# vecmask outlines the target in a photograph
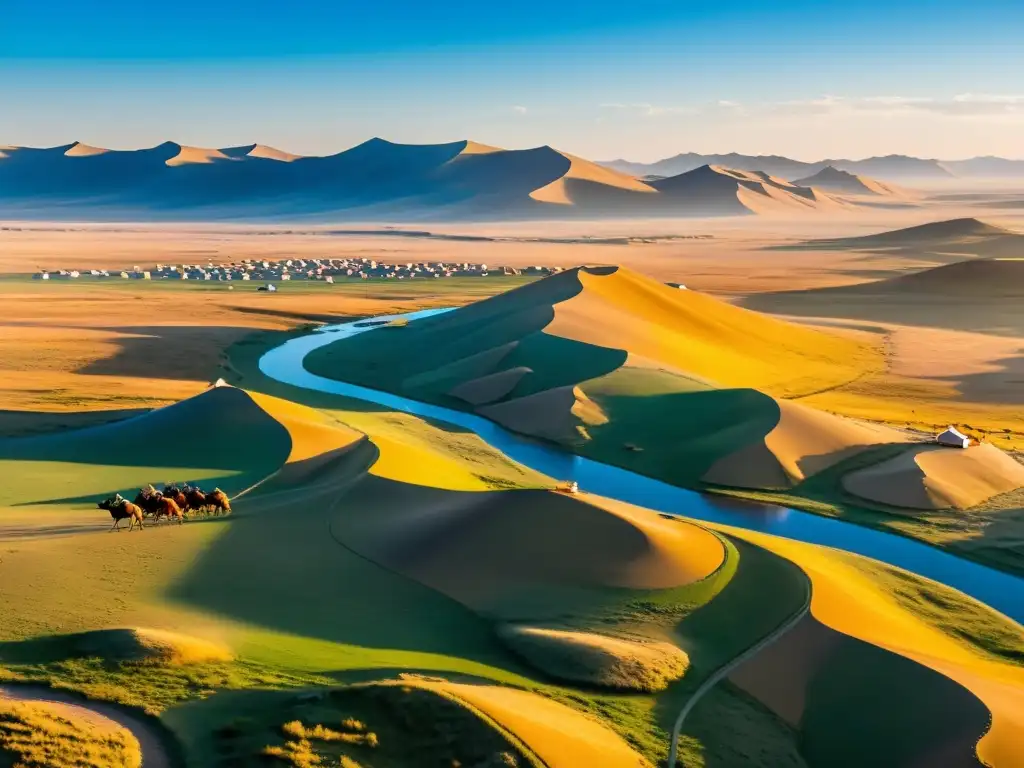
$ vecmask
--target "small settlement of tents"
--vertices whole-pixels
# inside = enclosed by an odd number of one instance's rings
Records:
[[[950,426],[936,437],[936,442],[941,445],[965,449],[969,447],[970,443],[970,438],[959,431],[954,426]]]

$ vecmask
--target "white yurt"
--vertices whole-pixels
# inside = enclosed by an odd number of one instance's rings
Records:
[[[936,437],[936,442],[941,445],[965,449],[970,446],[970,438],[960,432],[955,427],[951,426]]]

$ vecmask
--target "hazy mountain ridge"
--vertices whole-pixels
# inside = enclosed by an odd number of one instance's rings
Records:
[[[857,206],[854,202],[810,185],[799,186],[776,174],[705,164],[688,172],[649,181],[546,146],[523,150],[507,150],[467,141],[430,145],[397,144],[376,138],[333,155],[306,158],[259,144],[220,148],[201,148],[167,142],[150,148],[126,151],[110,150],[78,143],[45,149],[6,147],[0,150],[0,218],[79,218],[84,220],[195,219],[450,220],[500,220],[586,217],[786,215]]]
[[[871,176],[887,181],[930,181],[957,178],[1024,178],[1024,161],[993,157],[981,157],[953,161],[926,159],[903,155],[893,155],[856,160],[842,159],[826,159],[814,162],[807,162],[776,155],[744,155],[735,153],[708,155],[693,153],[685,153],[651,163],[639,163],[623,159],[601,162],[605,166],[638,176],[669,176],[687,172],[706,164],[721,165],[740,170],[760,171],[791,180],[811,177],[830,167],[853,174]]]

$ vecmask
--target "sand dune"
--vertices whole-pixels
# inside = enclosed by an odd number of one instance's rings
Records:
[[[184,146],[180,146],[178,154],[166,161],[167,166],[177,166],[193,164],[209,164],[220,161],[228,161],[233,159],[219,149],[205,148]]]
[[[759,544],[794,562],[806,572],[812,581],[811,613],[818,622],[846,635],[906,657],[949,678],[974,694],[992,713],[991,725],[977,743],[977,755],[985,765],[1012,768],[1021,765],[1020,743],[1024,735],[1024,668],[988,654],[933,625],[924,617],[901,605],[895,592],[866,573],[861,559],[825,548],[745,530],[729,529],[730,534]],[[944,590],[952,597],[970,602],[988,620],[997,620],[1010,631],[1020,632],[1009,620],[951,590]]]
[[[704,215],[740,215],[752,213],[769,214],[801,213],[824,208],[838,209],[842,205],[825,193],[796,185],[784,180],[759,171],[741,171],[713,165],[706,165],[686,173],[650,182],[651,185],[681,210],[693,209]]]
[[[551,389],[503,402],[480,407],[476,411],[484,416],[517,432],[565,444],[572,444],[586,440],[586,427],[606,423],[607,418],[579,387],[566,386]]]
[[[833,415],[790,401],[778,400],[780,415],[778,423],[765,437],[716,462],[703,478],[710,483],[749,488],[785,488],[794,486],[808,477],[873,446],[907,442],[907,436],[895,430]]]
[[[108,149],[87,145],[80,142],[76,142],[63,154],[67,157],[88,157],[105,154],[112,151]]]
[[[795,181],[796,185],[821,189],[831,192],[854,195],[869,195],[885,197],[909,198],[911,193],[898,187],[865,176],[861,176],[832,167],[828,166],[811,176]]]
[[[318,411],[274,398],[226,386],[213,388],[191,398],[134,417],[99,426],[22,438],[0,439],[0,463],[3,471],[17,473],[19,480],[0,487],[0,504],[96,496],[165,482],[210,479],[233,495],[268,477],[287,464],[357,443],[362,435],[329,420]]]
[[[1007,258],[981,259],[957,262],[910,274],[898,276],[869,284],[837,289],[848,293],[859,289],[863,293],[879,294],[890,293],[925,296],[972,297],[980,300],[1024,296],[1024,237],[1021,237],[1022,259]]]
[[[726,552],[718,538],[695,525],[663,520],[653,512],[595,497],[547,491],[452,493],[367,477],[351,492],[331,528],[349,547],[376,562],[427,585],[480,612],[511,621],[529,619],[538,613],[556,618],[580,603],[581,591],[612,588],[661,589],[689,584],[711,575],[722,563]]]
[[[805,245],[819,247],[834,247],[860,249],[883,248],[935,247],[976,246],[994,238],[1001,238],[1018,234],[1010,230],[983,222],[975,218],[959,218],[926,223],[910,227],[857,237],[810,241]]]
[[[259,144],[254,144],[236,147],[224,148],[218,150],[224,155],[233,159],[237,159],[246,157],[280,161],[281,162],[292,162],[304,156],[294,154],[268,146]]]
[[[589,455],[674,482],[708,483],[751,488],[787,488],[870,446],[903,441],[902,434],[823,413],[783,399],[833,389],[883,365],[880,351],[864,343],[740,309],[695,291],[674,289],[620,267],[573,269],[496,297],[412,324],[400,334],[358,337],[328,346],[306,358],[311,371],[331,377],[340,365],[346,378],[463,408],[468,407],[514,431],[563,444]]]
[[[609,169],[575,156],[559,152],[568,162],[568,168],[557,180],[531,193],[530,197],[537,201],[562,205],[569,205],[574,203],[574,184],[581,182],[646,194],[654,194],[655,190],[645,183],[625,174]]]
[[[500,400],[509,395],[523,377],[533,372],[523,365],[463,382],[450,390],[449,394],[462,400],[472,405],[483,405]]]
[[[1024,487],[1024,466],[1002,451],[988,443],[962,450],[927,445],[912,449],[884,462],[846,475],[842,481],[844,489],[858,496],[887,505],[916,509],[971,508],[996,495]]]
[[[571,297],[554,305],[554,320],[543,329],[546,333],[590,344],[621,349],[724,387],[754,386],[782,394],[798,393],[805,387],[818,387],[855,377],[863,368],[874,366],[875,352],[861,343],[738,308],[696,291],[674,289],[625,268],[581,269],[574,274],[583,288]]]
[[[28,215],[72,215],[80,220],[103,220],[116,210],[118,218],[260,218],[286,215],[372,221],[407,215],[420,219],[542,219],[556,217],[700,216],[749,214],[753,212],[789,214],[841,209],[847,204],[819,190],[800,187],[767,174],[708,166],[680,176],[649,183],[548,146],[524,150],[506,150],[466,140],[434,145],[407,145],[375,138],[341,152],[323,157],[301,156],[259,144],[222,148],[184,146],[169,142],[147,149],[128,151],[104,150],[79,144],[43,149],[10,148],[0,153],[0,189],[5,200],[19,205]]]

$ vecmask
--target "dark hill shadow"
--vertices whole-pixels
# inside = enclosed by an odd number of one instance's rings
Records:
[[[332,537],[329,526],[333,510],[345,501],[346,490],[376,461],[379,452],[373,444],[364,440],[353,447],[297,463],[236,505],[238,510],[226,532],[202,554],[188,574],[170,590],[168,597],[201,609],[291,634],[360,647],[442,654],[510,669],[519,668],[499,645],[487,623],[457,603],[416,582],[386,570],[352,552]]]

